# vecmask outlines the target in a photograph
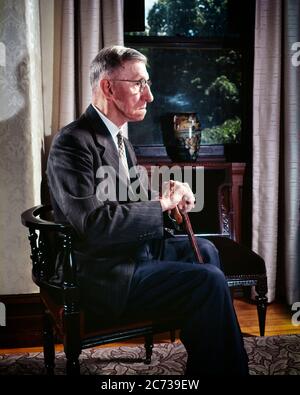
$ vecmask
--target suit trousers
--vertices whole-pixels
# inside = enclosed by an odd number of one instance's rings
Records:
[[[248,359],[244,347],[241,333],[226,280],[220,266],[218,251],[211,242],[203,238],[196,238],[206,264],[196,263],[188,238],[166,238],[159,259],[145,259],[141,259],[138,263],[131,283],[128,302],[124,313],[124,317],[134,317],[140,319],[149,319],[162,318],[166,316],[183,317],[180,321],[179,327],[181,340],[187,350],[188,356],[186,371],[186,375],[199,375],[204,376],[223,375],[230,376],[234,375],[244,376],[248,374]]]

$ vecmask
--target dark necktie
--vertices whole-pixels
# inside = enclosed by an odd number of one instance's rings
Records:
[[[117,134],[118,147],[119,157],[124,168],[126,172],[126,175],[129,179],[129,171],[128,166],[125,149],[124,140],[121,131]]]

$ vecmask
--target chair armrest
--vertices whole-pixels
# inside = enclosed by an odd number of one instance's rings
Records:
[[[72,287],[76,285],[76,270],[75,265],[72,259],[72,245],[73,229],[68,223],[59,223],[43,218],[52,218],[52,209],[50,205],[41,205],[30,208],[21,214],[21,220],[23,225],[29,228],[29,237],[31,249],[31,257],[33,265],[33,278],[37,285],[42,285],[49,281],[54,274],[56,274],[57,265],[59,262],[61,271],[60,284],[57,282],[56,286],[68,287]],[[60,258],[60,262],[56,261]]]
[[[69,224],[65,223],[56,223],[56,222],[43,219],[41,218],[51,211],[51,205],[39,205],[29,209],[25,211],[21,214],[21,221],[24,226],[35,229],[40,230],[55,231],[59,231],[65,233],[72,233],[72,228]]]

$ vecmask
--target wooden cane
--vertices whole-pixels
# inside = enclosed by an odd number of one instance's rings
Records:
[[[183,224],[188,236],[196,258],[197,262],[201,263],[205,263],[199,249],[199,247],[195,236],[192,227],[188,214],[188,213],[178,210],[180,209],[176,206],[171,212],[171,214],[176,221],[179,225]]]

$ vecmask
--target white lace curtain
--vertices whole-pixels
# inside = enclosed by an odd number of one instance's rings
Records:
[[[43,119],[39,20],[39,5],[37,0],[1,0],[0,5],[0,40],[2,48],[2,61],[0,67],[0,208],[0,294],[23,293],[35,290],[30,274],[28,241],[26,232],[20,221],[21,212],[30,207],[39,203],[40,199],[41,165],[41,152],[43,133]]]

